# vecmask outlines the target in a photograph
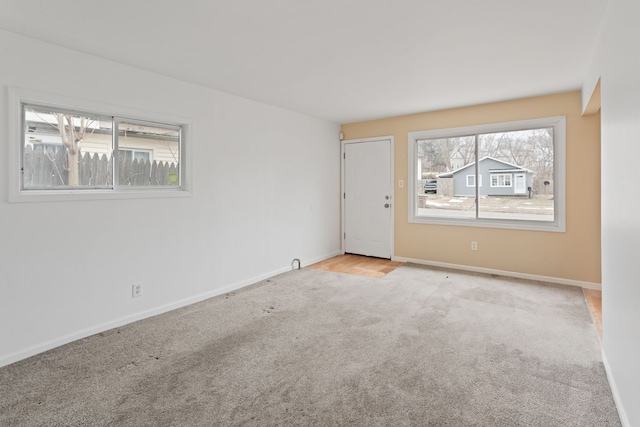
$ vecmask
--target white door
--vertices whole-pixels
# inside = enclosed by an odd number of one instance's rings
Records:
[[[344,142],[344,201],[344,252],[390,259],[392,255],[392,194],[391,143],[390,139],[360,142]]]
[[[526,184],[525,175],[523,174],[515,174],[514,193],[517,194],[525,194],[526,192]]]

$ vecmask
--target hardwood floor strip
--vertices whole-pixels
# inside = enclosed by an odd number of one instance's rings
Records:
[[[593,321],[596,327],[597,332],[600,339],[602,342],[602,295],[601,291],[594,290],[588,289],[583,289],[586,300],[591,312]]]
[[[344,254],[309,266],[309,268],[320,270],[329,271],[347,274],[378,278],[382,277],[404,264],[401,262],[396,262],[389,260],[363,256],[350,254]]]

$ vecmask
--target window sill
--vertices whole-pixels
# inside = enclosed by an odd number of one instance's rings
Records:
[[[173,190],[164,189],[151,190],[147,189],[141,190],[81,190],[28,190],[9,195],[8,201],[12,203],[29,202],[46,202],[69,201],[106,200],[131,199],[173,198],[192,197],[192,192],[185,190]]]
[[[564,221],[545,222],[537,221],[527,221],[521,220],[507,221],[503,219],[493,220],[495,219],[480,219],[466,218],[462,219],[438,217],[426,217],[410,216],[408,222],[418,224],[444,225],[451,226],[490,228],[518,230],[525,231],[552,232],[566,232]]]

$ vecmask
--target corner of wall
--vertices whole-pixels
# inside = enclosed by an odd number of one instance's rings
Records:
[[[602,73],[602,44],[600,38],[595,47],[589,62],[584,78],[581,92],[582,94],[582,109],[583,115],[595,114],[600,108],[600,80]]]
[[[631,424],[628,418],[621,399],[614,377],[605,352],[604,348],[602,348],[601,353],[604,366],[607,377],[612,393],[617,410],[620,418],[621,424],[624,427],[631,427]]]
[[[585,92],[585,88],[583,86],[582,99],[582,111],[583,115],[589,115],[596,114],[601,108],[601,80],[599,76],[594,87],[590,92]]]

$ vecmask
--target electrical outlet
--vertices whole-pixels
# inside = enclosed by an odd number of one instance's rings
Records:
[[[478,250],[478,243],[474,241],[472,241],[471,244],[471,250],[476,251]]]
[[[132,297],[134,298],[142,296],[143,289],[142,287],[142,283],[136,283],[132,285]]]

